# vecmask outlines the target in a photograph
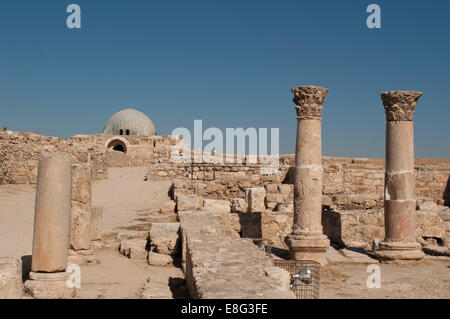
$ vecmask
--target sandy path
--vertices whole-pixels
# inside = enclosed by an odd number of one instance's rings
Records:
[[[32,247],[34,213],[35,195],[35,187],[30,185],[2,185],[0,188],[0,256],[19,258],[26,255],[31,255]]]

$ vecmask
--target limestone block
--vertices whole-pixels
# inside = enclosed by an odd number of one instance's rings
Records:
[[[122,254],[131,259],[146,259],[147,257],[147,252],[146,248],[147,244],[147,240],[143,239],[125,239],[121,241],[119,250]]]
[[[280,184],[278,187],[279,192],[282,194],[289,194],[293,193],[294,189],[294,185],[290,184]]]
[[[263,269],[265,270],[264,271],[267,276],[272,278],[276,280],[280,283],[280,289],[283,290],[289,291],[290,289],[290,281],[291,277],[289,272],[279,267],[267,267]]]
[[[204,202],[204,208],[209,211],[214,213],[216,212],[221,213],[219,212],[229,213],[231,212],[231,208],[230,201],[226,200],[219,200],[205,199]]]
[[[277,184],[266,184],[265,187],[267,193],[276,193],[278,192],[278,188]]]
[[[277,212],[280,212],[293,213],[294,209],[294,204],[292,203],[278,203],[275,208],[276,213]]]
[[[264,187],[256,187],[254,188],[247,188],[246,191],[246,196],[248,207],[248,212],[261,212],[265,211],[265,202],[266,192]]]
[[[91,233],[91,209],[90,204],[85,203],[76,201],[71,201],[71,219],[69,244],[71,249],[75,250],[90,249]]]
[[[91,240],[101,240],[102,238],[102,230],[103,212],[103,208],[99,207],[95,207],[92,209],[91,218]]]
[[[2,257],[0,260],[0,299],[17,299],[22,298],[24,290],[22,279],[22,264],[20,259],[16,259],[7,257]]]
[[[436,203],[429,201],[425,201],[427,202],[420,203],[419,206],[419,210],[424,211],[437,211],[438,209],[438,205]]]
[[[167,201],[161,206],[160,211],[161,214],[167,214],[175,212],[176,203],[173,201]]]
[[[153,223],[149,233],[150,246],[150,250],[157,253],[167,255],[175,255],[179,253],[180,247],[179,231],[180,225],[179,223]]]
[[[439,212],[425,211],[416,211],[417,215],[417,221],[416,236],[418,240],[424,237],[440,238],[444,238],[445,230],[445,225],[444,221],[440,218]]]
[[[173,263],[173,258],[170,256],[165,254],[161,254],[153,252],[150,251],[148,255],[148,262],[150,265],[157,266],[165,266]]]
[[[178,195],[177,198],[177,211],[189,211],[202,209],[200,208],[203,207],[203,198],[193,195]]]
[[[248,208],[247,203],[244,199],[240,198],[235,198],[231,200],[231,211],[234,213],[246,213]]]

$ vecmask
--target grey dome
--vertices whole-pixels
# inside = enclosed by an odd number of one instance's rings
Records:
[[[139,111],[132,109],[128,109],[117,112],[107,121],[102,134],[117,135],[139,135],[152,136],[156,135],[156,130],[151,120],[143,113]]]

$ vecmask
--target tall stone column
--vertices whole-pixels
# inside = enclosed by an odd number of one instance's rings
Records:
[[[296,105],[297,121],[296,157],[294,191],[294,219],[293,232],[289,236],[287,241],[290,251],[291,258],[297,260],[314,260],[326,266],[326,252],[330,242],[323,232],[321,220],[322,212],[322,182],[323,174],[321,162],[322,157],[321,138],[321,127],[322,105],[326,100],[328,89],[315,86],[302,86],[291,89],[295,96],[293,100]]]
[[[66,282],[69,275],[66,271],[67,263],[69,237],[71,196],[71,156],[64,154],[54,154],[50,155],[41,155],[38,172],[34,224],[32,259],[30,278],[24,285],[35,298],[55,298],[70,297],[74,290],[67,287]]]
[[[381,96],[385,110],[387,122],[386,127],[386,164],[384,202],[385,226],[385,240],[379,244],[380,250],[376,251],[376,256],[382,261],[421,260],[424,256],[420,244],[416,242],[416,213],[414,163],[414,144],[413,119],[417,102],[422,95],[422,92],[398,91],[384,92]]]

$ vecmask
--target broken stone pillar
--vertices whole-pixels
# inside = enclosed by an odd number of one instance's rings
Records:
[[[287,243],[289,247],[291,258],[297,260],[313,260],[326,266],[326,252],[330,242],[323,233],[321,221],[322,209],[322,172],[321,159],[322,155],[321,142],[321,125],[322,105],[325,101],[328,89],[314,86],[304,86],[291,89],[295,96],[293,100],[296,105],[297,119],[296,162],[294,173],[294,219],[293,232],[288,236]]]
[[[385,228],[385,239],[379,245],[379,249],[375,255],[382,261],[421,260],[424,256],[420,244],[416,242],[416,211],[414,169],[414,146],[413,119],[418,99],[422,96],[422,92],[396,91],[383,93],[381,96],[385,109],[387,121],[386,128],[386,164],[384,204]]]
[[[61,298],[73,296],[73,289],[68,288],[66,281],[69,275],[66,271],[67,263],[70,222],[71,192],[71,156],[66,154],[41,154],[38,171],[35,209],[31,272],[25,286],[29,293],[36,298]]]
[[[69,239],[70,248],[76,251],[83,250],[90,250],[91,246],[91,213],[92,209],[91,204],[91,169],[89,165],[85,164],[74,164],[72,167],[72,187],[71,210],[71,216],[70,241]]]
[[[71,250],[69,252],[69,262],[80,265],[91,264],[95,264],[96,262],[91,248],[92,232],[91,228],[92,222],[92,190],[91,178],[92,174],[91,166],[87,164],[73,164],[72,169],[71,218],[70,228],[69,245]]]

